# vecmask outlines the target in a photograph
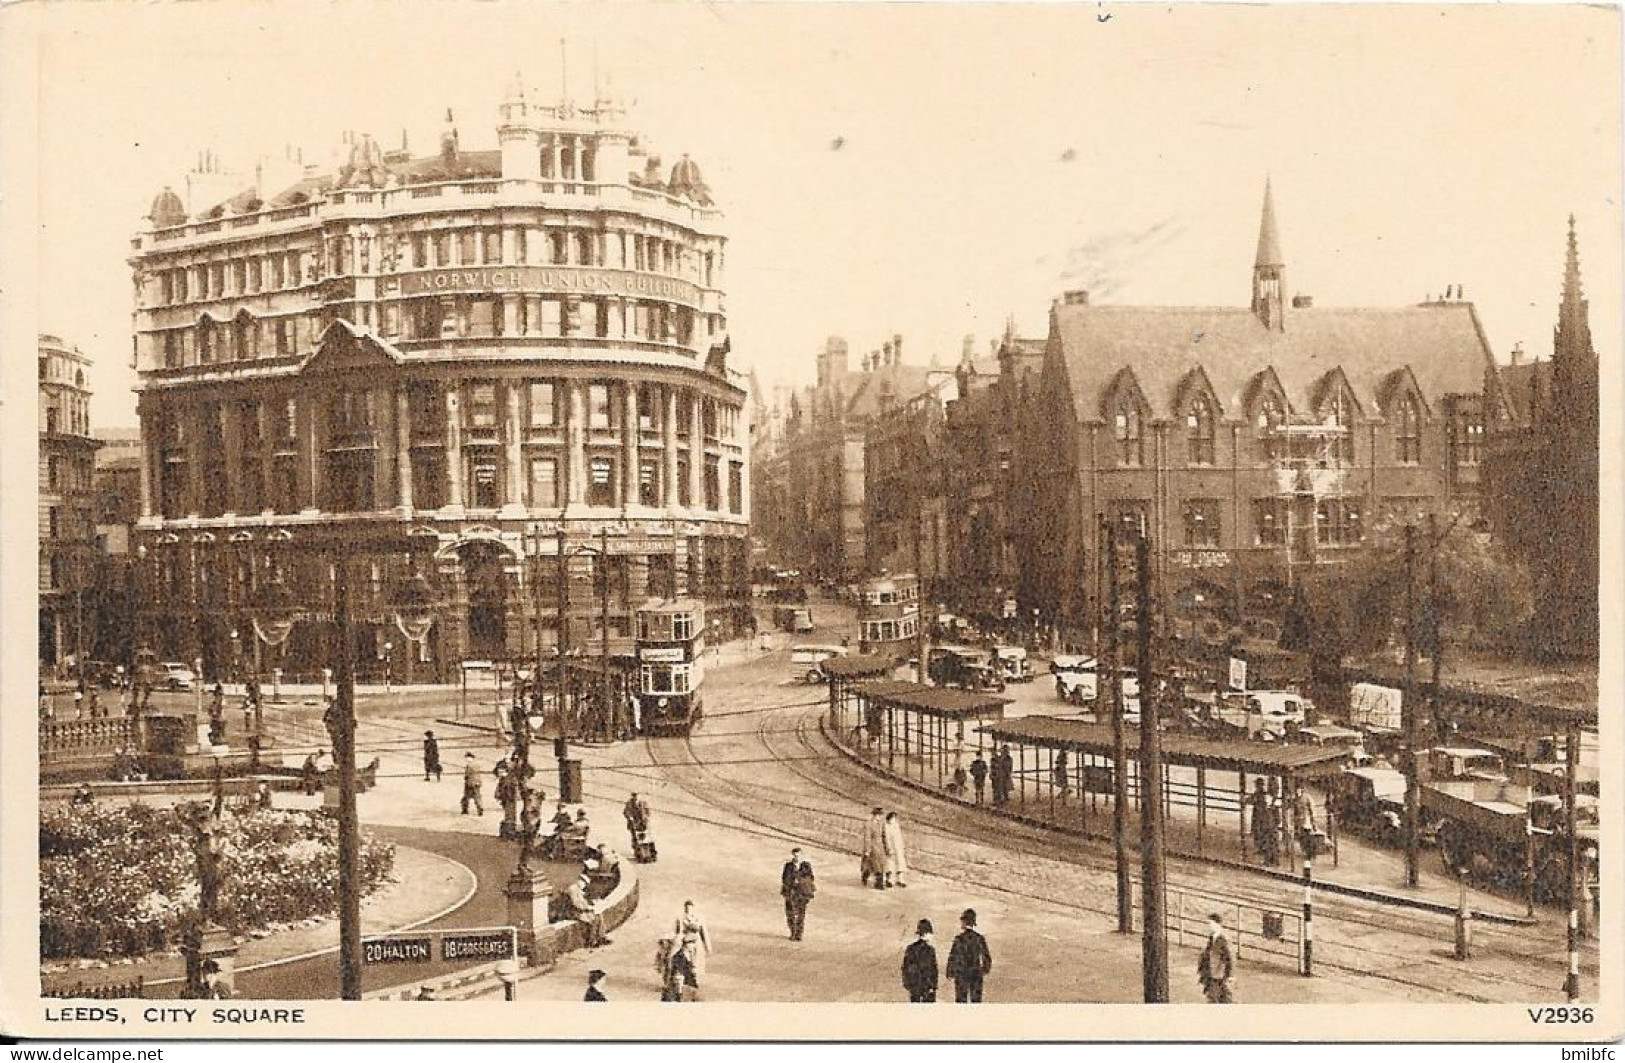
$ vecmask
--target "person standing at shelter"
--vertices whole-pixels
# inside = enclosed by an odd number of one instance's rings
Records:
[[[975,800],[978,805],[982,805],[984,798],[984,790],[989,772],[988,764],[979,750],[970,764],[969,770],[975,793]]]
[[[1216,912],[1208,917],[1208,941],[1200,956],[1197,975],[1208,1003],[1233,1003],[1229,982],[1233,974],[1233,958],[1229,943],[1224,931],[1221,916]]]
[[[1014,763],[1007,744],[1001,746],[996,756],[996,764],[995,769],[999,777],[998,790],[995,799],[998,804],[1007,804],[1012,795],[1014,778]]]
[[[589,971],[588,976],[588,984],[583,998],[584,1002],[607,1002],[608,998],[603,993],[601,987],[606,977],[606,972],[596,968]]]
[[[906,887],[903,877],[907,869],[905,848],[901,824],[896,812],[886,813],[882,834],[884,849],[884,882],[886,889],[893,886]]]
[[[868,885],[872,877],[874,889],[884,889],[885,843],[884,833],[885,829],[884,809],[876,805],[872,810],[871,816],[865,825],[861,854],[861,880],[864,885]]]
[[[952,944],[944,973],[955,983],[955,1002],[960,1003],[978,1003],[982,1002],[984,981],[992,966],[991,953],[985,938],[976,929],[977,915],[974,909],[966,908],[960,917],[961,931]]]
[[[1277,850],[1277,831],[1276,810],[1271,796],[1266,790],[1265,780],[1258,777],[1255,781],[1255,790],[1249,801],[1251,816],[1251,836],[1254,848],[1265,865],[1274,867],[1278,861]]]
[[[478,814],[483,816],[484,812],[481,793],[482,789],[482,773],[478,762],[473,753],[469,752],[465,754],[464,769],[464,786],[461,801],[461,814],[468,815],[470,802],[478,810]]]
[[[790,940],[800,942],[803,938],[807,908],[816,891],[816,884],[813,869],[810,863],[803,859],[801,849],[797,847],[791,850],[790,858],[783,867],[781,874],[781,895],[783,899]]]
[[[905,949],[901,967],[902,982],[911,1003],[927,1003],[936,1001],[939,971],[937,956],[932,939],[933,926],[929,919],[920,919],[917,925],[917,938]]]
[[[438,742],[433,730],[425,731],[423,743],[424,782],[430,781],[431,777],[436,781],[441,781],[443,773]]]

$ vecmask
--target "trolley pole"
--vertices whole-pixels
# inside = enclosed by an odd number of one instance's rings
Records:
[[[1566,759],[1563,796],[1567,837],[1567,866],[1568,918],[1567,933],[1568,967],[1564,988],[1567,999],[1576,1001],[1580,995],[1579,955],[1580,949],[1580,934],[1579,919],[1582,891],[1581,849],[1577,821],[1577,797],[1578,763],[1580,755],[1580,733],[1577,726],[1571,725],[1567,728],[1565,740],[1565,755]]]
[[[1151,658],[1152,632],[1152,579],[1149,537],[1143,534],[1136,541],[1137,604],[1136,609],[1140,714],[1140,788],[1142,880],[1142,957],[1145,1003],[1166,1003],[1170,1000],[1165,904],[1163,768],[1158,727],[1159,705]]]
[[[1405,749],[1402,763],[1405,777],[1405,829],[1406,841],[1405,862],[1407,887],[1416,888],[1419,882],[1420,845],[1420,794],[1417,757],[1418,727],[1416,696],[1415,551],[1415,526],[1408,524],[1405,530],[1405,572],[1404,619],[1405,644],[1404,683],[1402,710]]]
[[[334,632],[337,642],[335,658],[336,698],[330,710],[332,737],[335,748],[339,778],[338,838],[339,858],[341,999],[350,1000],[362,999],[362,954],[360,908],[359,848],[360,844],[356,796],[354,685],[354,649],[351,629],[348,566],[341,554],[334,565]]]
[[[1113,752],[1113,832],[1117,891],[1118,933],[1129,934],[1133,929],[1132,885],[1127,850],[1127,806],[1128,796],[1126,743],[1123,718],[1123,697],[1119,661],[1119,630],[1120,596],[1116,528],[1102,517],[1102,530],[1105,547],[1103,564],[1107,565],[1108,601],[1106,656],[1103,662],[1097,662],[1096,705],[1100,704],[1102,694],[1098,680],[1098,669],[1102,663],[1108,672]]]

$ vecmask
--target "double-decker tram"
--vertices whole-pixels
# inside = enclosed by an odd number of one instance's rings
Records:
[[[637,700],[644,734],[687,734],[702,714],[702,694],[704,638],[706,627],[703,603],[697,600],[679,599],[665,602],[651,602],[637,610],[636,647],[638,670]]]
[[[884,574],[866,580],[862,585],[857,612],[860,652],[906,660],[914,651],[920,620],[919,581],[916,575],[909,573],[892,575]]]

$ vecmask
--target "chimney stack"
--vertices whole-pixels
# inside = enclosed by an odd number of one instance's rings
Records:
[[[1313,295],[1298,294],[1293,297],[1291,306],[1295,309],[1307,309],[1313,307]]]
[[[1081,289],[1079,290],[1070,290],[1063,293],[1062,301],[1063,305],[1090,306],[1090,291]]]
[[[892,341],[888,340],[883,343],[882,351],[883,353],[883,359],[882,366],[888,366],[894,364],[893,357],[893,346]]]
[[[902,354],[903,336],[899,333],[894,335],[892,344],[894,357],[894,364],[898,365],[902,365]]]
[[[1520,364],[1522,356],[1524,352],[1522,342],[1518,341],[1512,346],[1510,354],[1512,367]]]

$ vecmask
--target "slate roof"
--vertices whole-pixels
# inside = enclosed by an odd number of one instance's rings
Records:
[[[899,406],[927,391],[930,370],[925,367],[900,364],[884,366],[866,373],[848,375],[845,380],[851,389],[846,405],[846,417],[860,421],[871,418],[882,412],[881,397],[889,391],[891,405]]]
[[[1533,399],[1532,389],[1537,388],[1543,400],[1552,394],[1552,361],[1526,362],[1515,365],[1502,366],[1498,369],[1502,391],[1512,409],[1514,419],[1519,423],[1527,423],[1531,418]]]
[[[1127,368],[1158,419],[1181,416],[1185,388],[1205,374],[1224,420],[1246,420],[1255,391],[1274,373],[1292,414],[1312,415],[1335,371],[1341,369],[1363,418],[1384,417],[1407,373],[1414,378],[1426,408],[1436,414],[1443,395],[1481,393],[1494,362],[1472,304],[1455,302],[1396,308],[1288,308],[1283,332],[1271,330],[1248,308],[1061,305],[1054,308],[1050,340],[1052,355],[1058,355],[1080,422],[1109,421],[1107,406],[1116,377]]]

